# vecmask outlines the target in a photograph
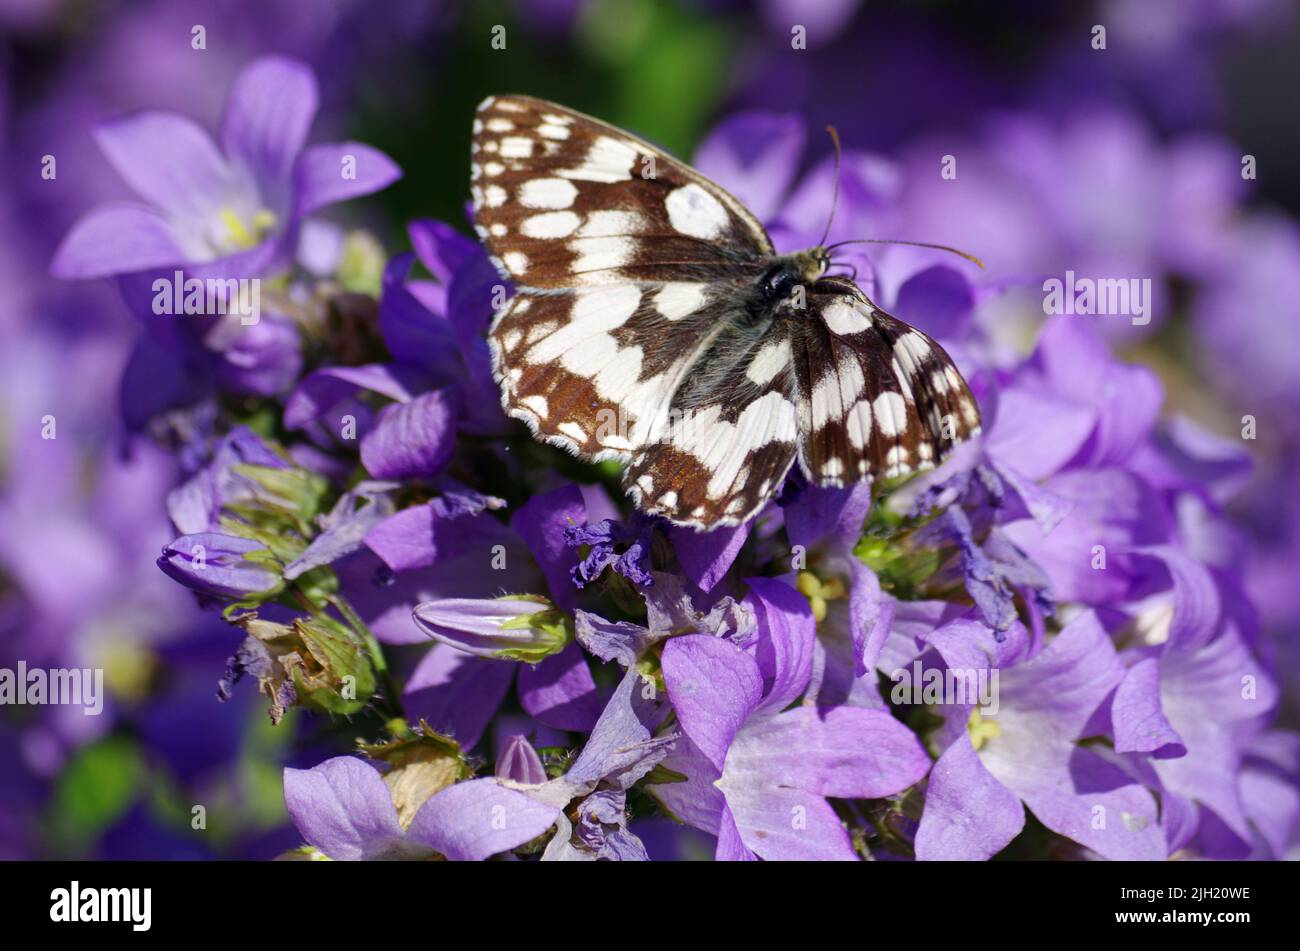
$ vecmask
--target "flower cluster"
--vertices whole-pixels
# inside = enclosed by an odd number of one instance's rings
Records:
[[[1024,117],[975,132],[953,182],[919,171],[937,152],[921,144],[897,160],[846,150],[830,242],[880,234],[948,241],[981,253],[989,272],[919,247],[847,248],[842,258],[878,304],[938,340],[958,364],[982,408],[983,432],[938,468],[913,477],[827,490],[793,472],[774,501],[748,524],[703,533],[642,515],[618,489],[616,465],[578,463],[504,417],[485,337],[506,288],[463,222],[409,221],[409,250],[390,255],[372,234],[322,223],[321,209],[383,190],[402,174],[387,155],[362,143],[309,144],[319,96],[311,68],[291,58],[254,59],[234,80],[216,136],[183,115],[150,111],[101,125],[95,141],[138,201],[97,207],[71,227],[52,260],[58,278],[112,279],[141,327],[123,379],[121,417],[146,456],[120,478],[153,479],[172,525],[155,565],[221,619],[224,660],[204,669],[223,702],[259,697],[277,731],[308,716],[351,725],[355,746],[300,756],[283,773],[283,797],[303,859],[640,860],[711,854],[719,859],[1280,858],[1295,846],[1300,738],[1274,726],[1287,673],[1261,623],[1283,614],[1284,579],[1240,539],[1264,514],[1240,502],[1260,463],[1244,447],[1168,410],[1167,383],[1142,364],[1118,359],[1116,344],[1148,346],[1172,313],[1168,289],[1211,270],[1193,294],[1191,349],[1229,351],[1252,371],[1221,382],[1238,405],[1283,400],[1298,378],[1282,355],[1208,316],[1279,298],[1300,254],[1291,224],[1235,217],[1242,196],[1226,146],[1148,140],[1125,115],[1094,113],[1059,123]],[[760,215],[781,252],[816,245],[831,208],[831,160],[808,163],[805,122],[791,114],[743,112],[723,123],[699,146],[694,163]],[[1017,309],[1017,295],[1067,266],[1158,275],[1154,326],[1116,332],[1099,321]],[[0,550],[38,593],[40,567],[78,547],[44,531],[41,550]],[[1088,215],[1092,196],[1122,181],[1131,192],[1123,222]],[[1292,449],[1265,459],[1263,478],[1285,486]],[[19,538],[24,506],[3,505],[0,537]],[[1274,550],[1290,551],[1300,510],[1289,504]],[[832,39],[853,9],[832,3],[820,16]],[[29,498],[68,490],[28,472]],[[258,313],[240,310],[242,281],[257,289]],[[197,281],[193,311],[159,310],[158,301],[185,301]]]

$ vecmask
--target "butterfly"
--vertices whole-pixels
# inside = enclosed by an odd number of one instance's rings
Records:
[[[881,310],[847,277],[829,274],[831,251],[825,246],[779,255],[761,223],[734,196],[683,163],[625,131],[565,107],[526,95],[489,96],[477,109],[471,149],[471,190],[475,227],[499,273],[518,291],[497,313],[488,332],[493,368],[507,413],[526,422],[535,437],[591,461],[617,459],[626,463],[622,485],[640,510],[701,529],[746,522],[773,498],[796,462],[812,485],[836,487],[933,468],[957,444],[980,433],[980,412],[960,372],[936,341]]]

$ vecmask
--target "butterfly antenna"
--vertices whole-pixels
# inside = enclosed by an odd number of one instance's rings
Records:
[[[837,206],[841,167],[841,144],[837,129],[832,125],[827,125],[826,130],[832,139],[834,151],[834,174],[832,204],[824,232],[817,246],[822,247],[829,235],[834,218],[835,211]]]
[[[973,255],[950,246],[924,242],[895,239],[854,239],[839,242],[826,248],[827,252],[846,245],[860,243],[895,244],[927,248],[949,252],[959,256],[975,264],[983,270],[985,266],[980,259]]]

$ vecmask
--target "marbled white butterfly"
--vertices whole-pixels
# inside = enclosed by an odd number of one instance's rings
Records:
[[[485,99],[474,122],[470,183],[477,231],[500,272],[518,290],[496,317],[489,335],[495,371],[507,413],[526,422],[537,437],[590,460],[625,460],[624,487],[641,509],[680,524],[707,527],[745,522],[777,492],[796,459],[811,483],[832,487],[934,467],[955,444],[980,432],[979,409],[952,361],[932,339],[879,309],[846,277],[828,275],[828,247],[779,256],[762,225],[734,196],[661,150],[617,128],[558,105],[524,95]]]

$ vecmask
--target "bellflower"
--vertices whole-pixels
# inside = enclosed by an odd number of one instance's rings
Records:
[[[356,142],[304,146],[318,107],[316,79],[303,63],[271,56],[251,63],[238,77],[228,99],[218,142],[190,118],[166,112],[145,112],[103,124],[96,133],[101,152],[143,203],[102,206],[84,217],[65,238],[55,257],[51,270],[58,277],[95,278],[187,265],[196,273],[241,277],[260,274],[289,249],[303,217],[330,204],[376,191],[397,179],[399,172],[386,155]]]
[[[1105,857],[1116,859],[1163,859],[1169,854],[1154,795],[1102,753],[1077,743],[1089,735],[1093,719],[1125,676],[1109,637],[1092,613],[1085,613],[1074,620],[1040,653],[1029,657],[1026,633],[1019,627],[1001,643],[988,637],[981,627],[961,620],[935,631],[927,639],[947,667],[975,671],[992,663],[1000,667],[997,715],[981,718],[970,702],[939,706],[945,718],[944,751],[934,766],[927,789],[926,808],[915,838],[918,859],[986,859],[1008,844],[1024,824],[1023,802],[1045,826]]]
[[[309,770],[289,769],[284,770],[285,804],[303,839],[330,859],[342,860],[411,859],[439,854],[450,860],[482,860],[524,844],[547,831],[554,823],[559,811],[489,778],[454,784],[430,796],[404,829],[390,790],[377,768],[355,757],[343,756],[328,760]]]
[[[880,798],[901,791],[924,776],[930,762],[916,737],[884,711],[850,707],[820,709],[808,705],[786,708],[804,692],[812,669],[814,626],[810,606],[794,589],[777,580],[750,579],[751,599],[759,618],[759,637],[752,654],[724,639],[692,634],[670,640],[663,651],[664,680],[684,735],[675,745],[663,765],[686,776],[686,782],[655,785],[651,790],[676,817],[718,836],[719,859],[855,859],[848,834],[825,797]]]
[[[518,596],[487,600],[463,599],[446,599],[424,602],[416,606],[413,615],[416,625],[430,637],[474,656],[535,663],[562,650],[568,641],[568,635],[558,614],[544,598]]]

